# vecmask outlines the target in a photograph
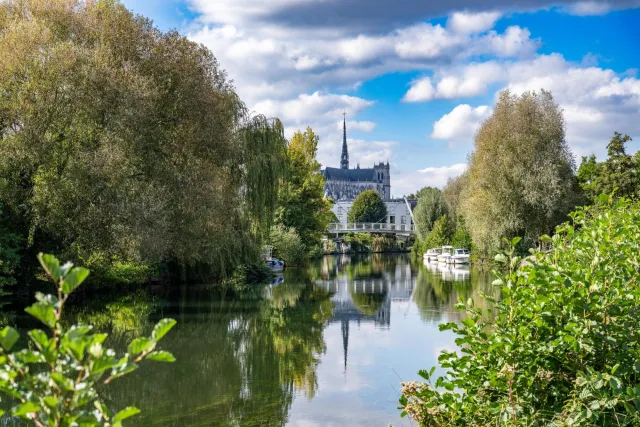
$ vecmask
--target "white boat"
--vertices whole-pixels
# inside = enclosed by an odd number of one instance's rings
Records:
[[[437,260],[438,254],[439,256],[442,252],[442,248],[430,248],[423,256],[424,260],[428,262],[436,262]]]
[[[470,250],[462,248],[457,248],[453,253],[446,261],[447,263],[454,264],[468,264],[470,257]]]
[[[443,246],[441,250],[441,254],[437,256],[437,261],[441,263],[446,263],[448,259],[452,256],[453,252],[453,247],[451,246]]]

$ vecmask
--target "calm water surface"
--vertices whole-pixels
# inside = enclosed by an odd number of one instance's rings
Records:
[[[118,408],[133,404],[143,411],[129,425],[150,426],[363,426],[411,425],[410,421],[399,417],[398,402],[400,382],[418,379],[417,371],[436,365],[439,351],[455,348],[453,334],[438,331],[438,323],[462,320],[462,313],[453,308],[459,298],[473,298],[481,305],[480,291],[495,295],[488,274],[466,267],[452,268],[413,262],[406,256],[373,255],[364,257],[327,257],[303,269],[289,269],[269,286],[257,288],[241,298],[222,293],[217,287],[193,287],[177,290],[142,293],[77,311],[71,316],[111,331],[111,346],[124,348],[128,340],[151,329],[155,320],[162,317],[174,317],[179,323],[161,344],[178,358],[174,365],[148,364],[107,390],[110,403]]]

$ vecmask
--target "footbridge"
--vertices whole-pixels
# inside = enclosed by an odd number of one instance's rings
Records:
[[[381,233],[404,234],[406,235],[415,233],[415,225],[409,224],[399,224],[377,223],[330,223],[327,232],[339,234],[353,232],[366,232]]]

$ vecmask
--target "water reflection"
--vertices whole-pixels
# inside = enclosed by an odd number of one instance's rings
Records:
[[[137,426],[194,426],[198,425],[249,426],[357,425],[367,426],[406,425],[407,421],[399,418],[397,407],[399,381],[416,379],[418,370],[435,365],[440,350],[454,348],[452,334],[439,332],[438,322],[461,320],[462,313],[453,309],[458,299],[474,298],[480,305],[479,290],[495,295],[487,275],[474,269],[415,263],[405,256],[342,256],[325,258],[303,269],[287,270],[271,283],[240,294],[214,287],[188,287],[170,290],[161,289],[75,307],[70,320],[95,323],[99,330],[111,331],[110,345],[124,349],[131,337],[148,333],[157,318],[175,317],[179,325],[165,338],[164,347],[175,354],[178,361],[172,365],[147,365],[131,376],[121,379],[117,387],[107,388],[108,398],[117,409],[135,403],[143,412],[133,423]]]

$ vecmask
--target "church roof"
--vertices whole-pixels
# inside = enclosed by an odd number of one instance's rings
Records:
[[[376,182],[375,175],[376,172],[375,169],[348,169],[334,168],[328,167],[321,171],[327,180],[351,181],[370,182]]]

